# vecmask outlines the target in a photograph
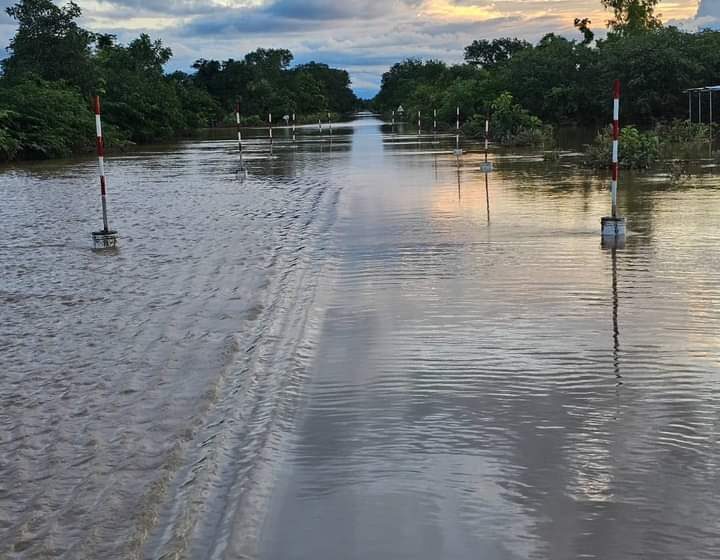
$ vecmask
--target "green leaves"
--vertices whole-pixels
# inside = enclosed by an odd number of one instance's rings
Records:
[[[633,126],[628,126],[622,129],[620,137],[620,147],[619,154],[621,167],[631,169],[646,169],[652,165],[658,160],[660,153],[660,141],[658,135],[654,132],[643,132]],[[585,164],[590,167],[599,168],[609,168],[612,164],[612,127],[608,127],[599,132],[593,144],[588,147],[585,156]]]
[[[4,159],[12,159],[16,157],[37,158],[66,157],[76,152],[93,149],[95,141],[94,118],[87,101],[74,86],[63,83],[51,83],[36,77],[29,77],[10,86],[0,87],[0,147]]]
[[[24,0],[6,9],[7,14],[18,22],[18,29],[8,48],[10,54],[2,63],[4,78],[11,81],[21,80],[27,76],[34,75],[50,81],[65,80],[78,86],[84,94],[91,94],[97,76],[90,57],[94,34],[78,26],[75,20],[80,16],[80,9],[73,1],[62,7],[57,6],[50,0]]]
[[[346,113],[354,109],[358,101],[351,89],[350,77],[346,71],[332,68],[324,64],[312,62],[289,69],[294,56],[287,49],[259,49],[246,55],[243,60],[230,59],[223,61],[200,59],[193,66],[196,72],[192,79],[198,86],[206,89],[219,103],[226,112],[234,111],[235,102],[240,101],[243,115],[257,115],[265,119],[268,112],[281,115],[293,111],[303,114],[332,111]]]
[[[613,11],[614,19],[608,20],[608,27],[612,28],[615,32],[622,34],[631,34],[638,33],[660,28],[662,24],[659,18],[655,14],[655,8],[659,3],[660,0],[601,0],[604,7]]]

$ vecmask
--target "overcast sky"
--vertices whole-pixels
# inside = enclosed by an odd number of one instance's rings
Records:
[[[162,39],[175,53],[169,69],[187,69],[196,58],[241,58],[245,53],[260,47],[290,48],[299,63],[314,60],[350,70],[356,93],[365,97],[372,96],[377,90],[381,74],[393,63],[407,57],[436,58],[455,63],[462,59],[463,48],[474,39],[515,36],[535,41],[548,32],[575,35],[572,24],[575,17],[591,17],[595,31],[602,31],[608,15],[603,11],[600,0],[75,0],[83,10],[82,25],[93,31],[113,33],[125,42],[143,32]],[[659,10],[664,20],[690,27],[720,24],[720,0],[663,0]],[[0,37],[6,45],[15,28],[3,11],[0,20]],[[0,0],[3,9],[15,0]]]

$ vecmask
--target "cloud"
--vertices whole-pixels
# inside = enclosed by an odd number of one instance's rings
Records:
[[[669,23],[690,31],[709,28],[720,29],[720,1],[716,0],[700,0],[698,5],[696,14],[692,17],[686,18],[680,18],[672,20]]]
[[[462,61],[464,47],[476,39],[510,36],[536,41],[549,32],[577,37],[573,24],[574,17],[591,17],[596,31],[602,30],[607,16],[598,0],[76,0],[83,10],[82,25],[94,31],[116,34],[121,41],[128,41],[144,31],[171,47],[175,55],[168,69],[188,69],[197,58],[236,59],[257,48],[288,48],[294,53],[296,64],[314,60],[349,70],[355,89],[368,96],[377,90],[382,73],[393,63],[408,57],[434,58],[453,63]],[[718,17],[718,0],[702,0],[698,11],[696,3],[689,7],[686,0],[664,0],[663,11],[666,17],[689,20]],[[9,39],[15,26],[0,17],[0,38]],[[0,0],[1,8],[17,0]]]
[[[708,28],[706,27],[720,28],[720,3],[716,0],[701,0],[698,9],[696,21],[699,28]]]
[[[708,17],[712,17],[716,19],[720,19],[720,3],[716,0],[701,0],[698,9],[697,18]]]

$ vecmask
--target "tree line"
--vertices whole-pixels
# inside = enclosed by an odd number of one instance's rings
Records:
[[[307,120],[329,112],[343,114],[368,105],[354,96],[348,72],[315,62],[293,66],[293,53],[284,49],[259,49],[239,59],[218,60],[198,59],[189,73],[164,71],[173,54],[161,41],[144,34],[123,45],[113,35],[93,33],[77,24],[81,9],[72,1],[60,7],[51,0],[20,0],[5,10],[19,25],[0,67],[0,160],[19,158],[60,157],[91,149],[95,141],[90,99],[95,94],[101,95],[108,146],[165,140],[194,129],[231,123],[235,102],[240,102],[246,124],[262,124],[270,111],[279,117],[294,112]],[[450,65],[438,60],[407,59],[392,66],[382,77],[381,89],[369,106],[386,113],[403,105],[407,114],[421,111],[426,124],[435,108],[440,122],[454,124],[456,107],[461,107],[465,132],[482,134],[485,118],[490,114],[495,138],[510,143],[536,143],[548,139],[548,125],[605,125],[608,120],[608,102],[612,80],[623,81],[622,121],[644,126],[688,116],[685,89],[712,83],[720,71],[720,31],[689,32],[662,24],[655,11],[659,0],[600,0],[612,15],[606,36],[597,39],[590,18],[575,18],[576,40],[550,33],[535,44],[516,38],[478,39],[466,47],[462,64]]]
[[[438,60],[408,59],[395,65],[383,75],[381,89],[374,101],[376,110],[390,111],[401,105],[413,115],[419,110],[427,114],[429,109],[437,109],[442,120],[447,123],[455,123],[455,107],[462,107],[464,119],[483,119],[499,104],[516,104],[515,111],[520,116],[523,110],[547,123],[558,125],[603,125],[608,122],[610,94],[613,80],[620,79],[623,84],[622,121],[646,127],[658,122],[688,117],[687,89],[714,83],[720,73],[720,32],[708,29],[690,33],[671,26],[663,26],[655,10],[659,0],[601,0],[613,17],[606,23],[608,30],[606,36],[597,40],[589,18],[577,18],[574,23],[579,33],[579,39],[570,39],[550,33],[534,44],[515,38],[475,41],[465,48],[464,64],[448,65]]]
[[[119,43],[114,35],[94,33],[79,26],[80,7],[72,1],[61,7],[50,0],[22,0],[6,9],[7,14],[17,22],[18,28],[7,49],[9,55],[1,62],[0,91],[0,159],[62,157],[90,149],[95,144],[91,96],[101,95],[107,144],[144,143],[169,139],[194,129],[232,122],[235,105],[239,101],[247,123],[258,124],[265,121],[269,112],[280,116],[293,112],[305,117],[331,112],[342,114],[353,110],[357,103],[347,71],[314,62],[292,67],[293,55],[286,49],[259,49],[238,60],[219,61],[202,59],[195,62],[192,74],[179,71],[166,73],[164,68],[173,55],[170,48],[144,34],[126,44]]]

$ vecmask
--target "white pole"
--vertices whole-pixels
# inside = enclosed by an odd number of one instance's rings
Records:
[[[702,124],[702,90],[700,90],[698,91],[699,103],[699,123]]]
[[[486,119],[485,126],[485,162],[489,161],[488,160],[489,140],[489,121],[490,120]]]
[[[433,130],[436,131],[437,129],[437,109],[434,109],[433,112]]]
[[[268,113],[268,122],[269,138],[271,146],[272,146],[273,142],[273,138],[272,119],[272,113]]]
[[[616,80],[614,86],[613,122],[612,165],[613,163],[612,178],[612,218],[618,218],[617,205],[617,196],[619,173],[619,149],[620,127],[619,121],[620,105],[620,81]]]
[[[238,101],[236,104],[236,116],[237,134],[239,151],[240,165],[240,170],[242,171],[244,167],[243,162],[243,149],[242,140],[241,125],[240,108],[240,104]]]
[[[709,89],[710,114],[709,116],[711,125],[713,122],[713,91]]]
[[[688,91],[689,109],[689,120],[691,124],[692,122],[692,92],[690,91]]]

